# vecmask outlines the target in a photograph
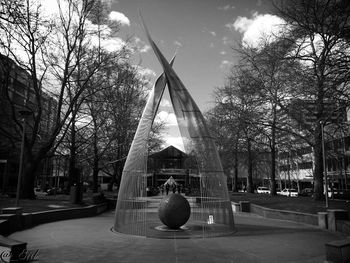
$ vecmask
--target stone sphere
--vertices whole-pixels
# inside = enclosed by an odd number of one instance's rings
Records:
[[[191,210],[190,205],[187,199],[180,194],[174,193],[167,196],[161,201],[158,213],[159,217],[163,224],[172,229],[177,229],[183,225],[187,222],[190,216]]]

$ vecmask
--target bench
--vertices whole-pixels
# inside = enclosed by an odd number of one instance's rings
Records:
[[[21,215],[23,213],[23,209],[20,207],[9,207],[7,208],[3,208],[2,210],[2,214],[10,214]]]
[[[27,244],[27,243],[4,237],[0,235],[0,247],[4,247],[9,249],[9,255],[2,255],[2,258],[6,256],[10,257],[10,261],[15,261],[19,259],[19,257],[24,250],[26,250]],[[1,253],[5,253],[7,252],[3,252]]]
[[[343,240],[338,240],[330,242],[325,244],[326,248],[326,257],[327,261],[334,263],[337,263],[350,262],[350,239],[345,239]]]

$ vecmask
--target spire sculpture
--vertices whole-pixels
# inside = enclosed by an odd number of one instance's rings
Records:
[[[164,72],[157,80],[149,96],[124,167],[116,209],[114,231],[135,235],[146,236],[161,236],[157,231],[157,227],[162,224],[156,211],[149,207],[150,200],[146,197],[147,177],[148,137],[166,85],[167,84],[186,153],[196,160],[200,183],[197,196],[187,197],[191,207],[191,215],[184,228],[182,234],[187,237],[192,237],[196,236],[207,237],[230,234],[234,232],[234,224],[231,204],[228,193],[226,180],[213,138],[210,134],[203,116],[198,107],[172,67],[173,60],[169,63],[155,44],[143,22],[145,32],[154,52],[163,68]]]

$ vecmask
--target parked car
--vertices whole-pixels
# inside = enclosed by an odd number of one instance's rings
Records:
[[[313,192],[313,189],[311,188],[304,188],[304,190],[303,188],[299,194],[301,196],[312,196]]]
[[[270,192],[269,188],[265,187],[258,187],[257,189],[257,193],[262,194],[270,194]]]
[[[36,187],[38,188],[34,188],[34,192],[36,196],[45,196],[49,194],[47,192],[42,190],[43,189]]]
[[[159,189],[156,187],[147,187],[146,192],[147,190],[147,196],[154,196],[159,194]]]
[[[333,188],[333,193],[331,188],[328,188],[328,197],[333,198],[338,198],[338,197],[343,195],[344,190],[336,189],[338,188]]]
[[[292,189],[286,188],[281,191],[281,195],[286,196],[297,197],[298,195],[298,191],[296,189]]]
[[[48,194],[49,195],[63,194],[64,192],[62,188],[58,187],[53,187],[46,190],[46,191]]]

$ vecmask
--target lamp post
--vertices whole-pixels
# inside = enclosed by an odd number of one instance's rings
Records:
[[[20,159],[18,176],[17,185],[16,197],[15,206],[17,207],[19,204],[19,200],[21,184],[21,180],[23,167],[23,157],[24,149],[25,135],[26,123],[26,119],[24,119],[32,113],[29,111],[22,110],[18,112],[21,115],[23,123],[23,127],[22,134],[21,142]]]
[[[329,206],[328,197],[328,180],[327,176],[326,161],[325,150],[324,133],[324,122],[322,121],[320,121],[321,129],[321,135],[322,147],[323,165],[324,178],[325,184],[325,194],[326,208],[330,207]]]

